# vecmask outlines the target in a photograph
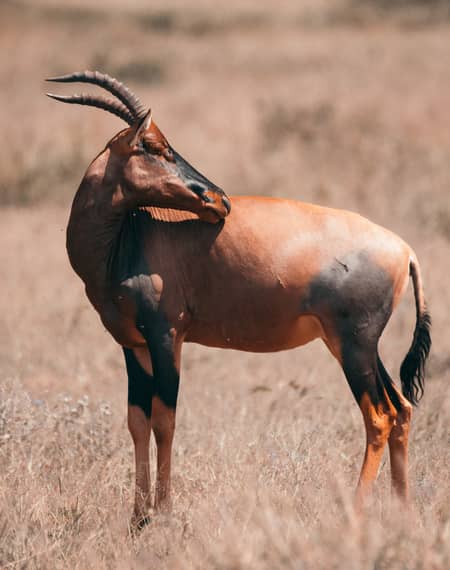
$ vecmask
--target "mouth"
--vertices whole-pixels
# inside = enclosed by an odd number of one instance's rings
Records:
[[[222,202],[224,205],[227,211],[227,215],[230,213],[231,209],[231,203],[228,197],[224,194],[222,196]]]
[[[192,192],[201,199],[204,209],[214,214],[219,220],[224,218],[231,212],[231,205],[230,201],[223,191],[219,189],[211,188],[204,184],[197,181],[191,181],[185,186]]]
[[[208,205],[204,205],[202,212],[198,214],[200,219],[204,221],[206,221],[210,223],[217,223],[221,221],[225,218],[227,214],[224,215],[218,212],[215,208],[211,207],[208,207]]]
[[[226,195],[221,193],[221,194],[214,192],[209,191],[202,194],[201,198],[203,202],[203,208],[215,216],[219,220],[223,219],[228,216],[231,210],[231,205],[230,201]]]

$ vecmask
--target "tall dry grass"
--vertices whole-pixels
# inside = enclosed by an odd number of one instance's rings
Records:
[[[404,6],[388,12],[383,3],[335,1],[262,3],[252,0],[213,5],[208,2],[120,2],[111,0],[94,9],[89,1],[7,1],[0,3],[0,48],[3,55],[0,66],[0,117],[5,143],[0,154],[1,315],[0,352],[0,568],[311,568],[442,569],[450,567],[448,452],[450,358],[448,353],[450,292],[447,283],[450,234],[450,74],[447,61],[450,26],[439,3],[414,4],[414,22]],[[132,447],[125,423],[126,383],[121,352],[100,325],[65,257],[64,232],[71,197],[88,163],[122,124],[101,111],[61,106],[43,98],[45,76],[92,67],[124,78],[153,109],[155,119],[176,149],[231,194],[266,194],[291,197],[356,210],[399,233],[414,247],[420,259],[433,319],[433,346],[425,398],[413,418],[410,476],[414,498],[413,509],[405,514],[390,496],[388,462],[383,462],[371,516],[356,517],[350,501],[362,457],[364,441],[362,420],[339,368],[319,342],[289,353],[254,355],[185,346],[174,458],[174,512],[171,517],[157,516],[137,539],[126,533],[133,495]],[[382,356],[394,376],[411,341],[415,317],[410,291],[383,336]]]

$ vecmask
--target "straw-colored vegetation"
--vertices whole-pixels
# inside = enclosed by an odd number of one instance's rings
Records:
[[[0,118],[3,140],[0,162],[1,359],[0,370],[0,568],[85,568],[386,569],[444,569],[450,567],[449,419],[450,257],[450,91],[448,2],[430,2],[235,0],[229,2],[109,0],[95,6],[86,1],[1,1],[0,6]],[[158,517],[134,540],[126,532],[133,499],[133,449],[126,427],[126,380],[121,351],[101,326],[66,258],[63,236],[72,196],[87,164],[122,124],[107,113],[57,104],[44,98],[44,76],[97,67],[128,82],[154,111],[154,118],[176,149],[229,193],[285,196],[355,210],[400,234],[414,247],[420,259],[434,325],[426,394],[413,419],[410,478],[415,502],[407,513],[390,497],[388,459],[384,461],[370,515],[359,517],[352,512],[351,498],[363,452],[364,438],[361,416],[339,368],[319,342],[295,351],[271,355],[252,355],[185,345],[173,471],[174,513]],[[394,377],[411,341],[415,321],[411,290],[383,336],[382,355]]]

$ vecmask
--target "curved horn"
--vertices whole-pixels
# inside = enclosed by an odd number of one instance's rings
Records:
[[[94,96],[86,94],[78,94],[67,96],[58,95],[50,93],[46,93],[47,96],[58,101],[68,103],[92,106],[103,109],[121,118],[131,126],[136,122],[135,118],[125,105],[117,101],[99,96]]]
[[[90,83],[102,87],[118,98],[131,112],[135,119],[142,119],[147,112],[137,96],[134,95],[125,85],[109,75],[101,73],[97,71],[87,71],[83,72],[78,72],[56,77],[48,78],[46,81],[68,83],[79,82]]]

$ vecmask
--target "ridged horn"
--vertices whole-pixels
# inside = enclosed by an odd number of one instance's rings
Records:
[[[103,109],[119,117],[131,126],[137,121],[127,107],[118,101],[112,99],[108,99],[100,96],[95,96],[87,94],[77,94],[69,96],[58,95],[50,93],[46,93],[47,96],[58,101],[67,103],[91,106]]]
[[[103,74],[97,71],[83,71],[56,77],[46,79],[51,82],[72,83],[76,82],[89,83],[102,87],[118,98],[130,111],[136,120],[143,118],[147,111],[142,104],[137,96],[128,88],[122,83],[107,74]]]

